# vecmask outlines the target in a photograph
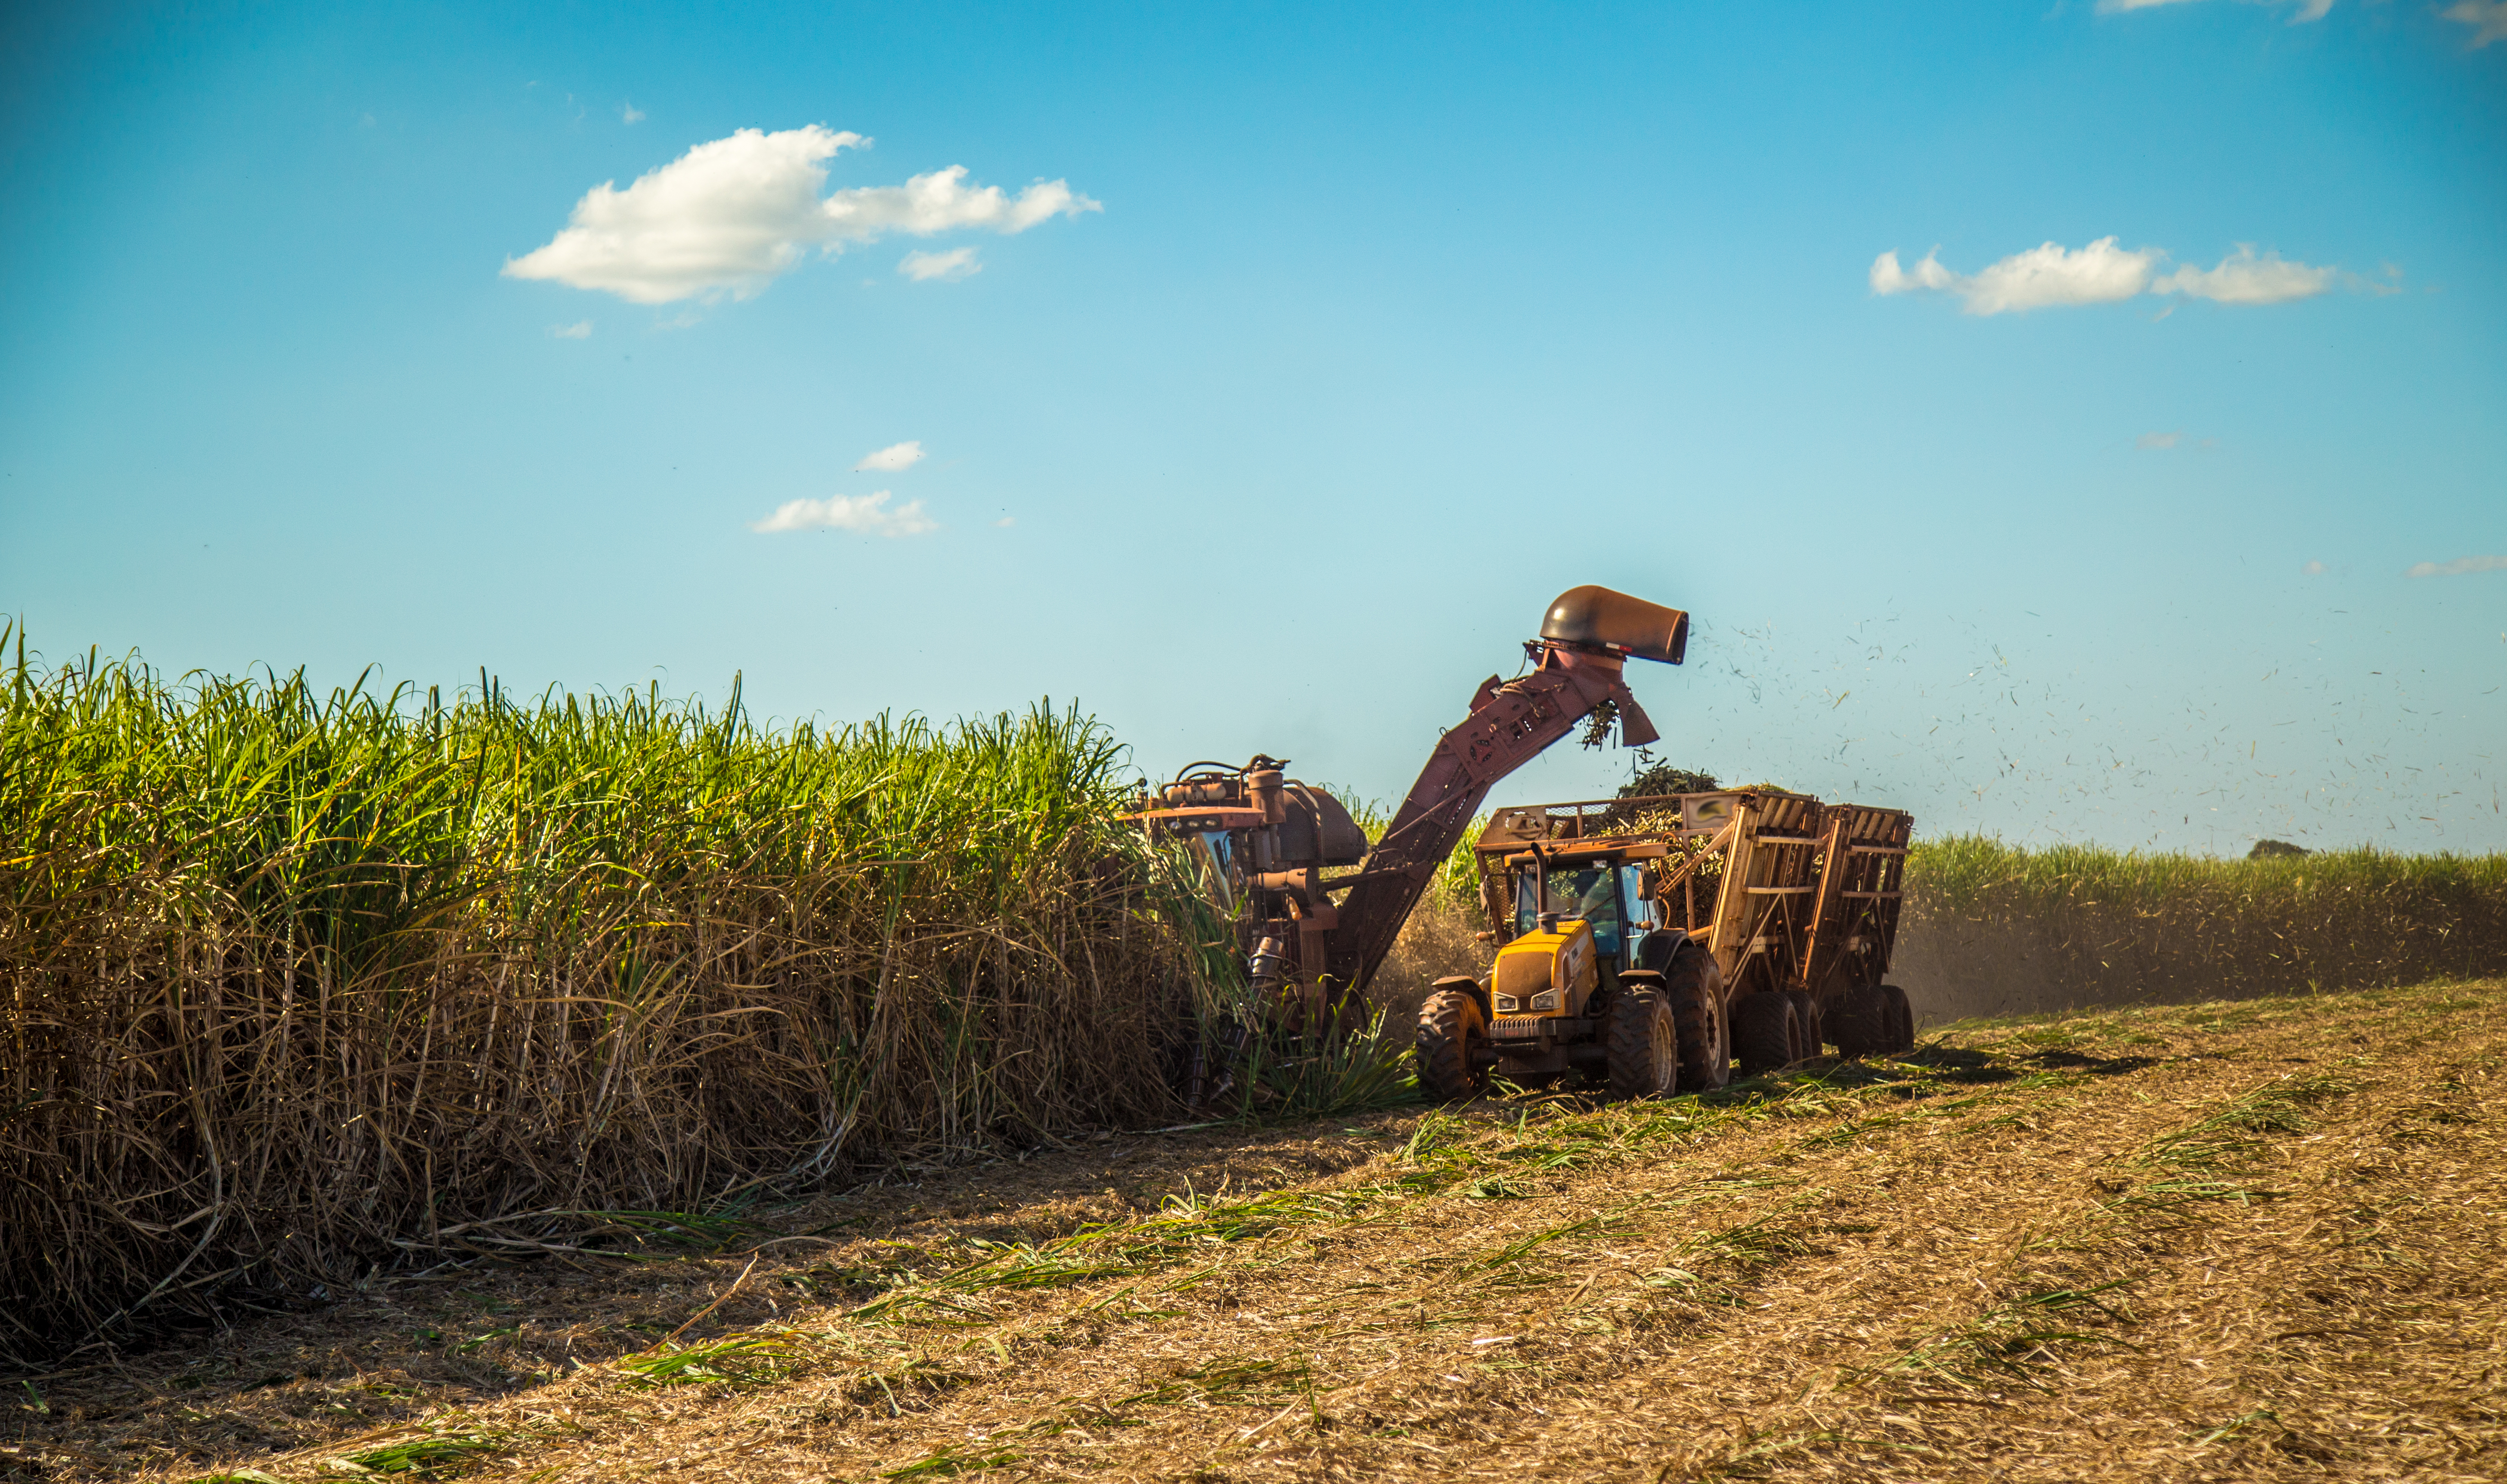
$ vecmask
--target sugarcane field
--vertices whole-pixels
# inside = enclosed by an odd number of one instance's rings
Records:
[[[236,8],[136,2],[0,18],[0,165],[19,304],[0,376],[0,1482],[56,1484],[1708,1481],[2496,1481],[2507,1458],[2507,0],[1807,9],[1004,6]]]

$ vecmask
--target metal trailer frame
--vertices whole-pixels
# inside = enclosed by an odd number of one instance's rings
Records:
[[[1892,960],[1903,907],[1905,868],[1911,838],[1911,814],[1859,805],[1827,806],[1821,856],[1820,889],[1815,898],[1812,932],[1804,954],[1802,982],[1824,1004],[1851,991],[1882,983]]]

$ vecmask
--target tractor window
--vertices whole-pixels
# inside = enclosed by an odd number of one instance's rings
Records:
[[[1597,952],[1613,956],[1619,951],[1621,936],[1619,886],[1615,867],[1603,866],[1578,870],[1556,870],[1548,874],[1548,899],[1544,908],[1570,919],[1581,919],[1591,923]],[[1527,871],[1517,874],[1517,933],[1530,932],[1537,926],[1538,911],[1533,901],[1538,873]]]
[[[1621,882],[1621,900],[1626,904],[1627,914],[1633,924],[1641,927],[1651,923],[1655,915],[1644,895],[1644,867],[1630,862],[1619,867]]]

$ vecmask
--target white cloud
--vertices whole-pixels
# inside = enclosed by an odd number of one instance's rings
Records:
[[[2182,441],[2184,436],[2181,431],[2154,432],[2143,433],[2136,439],[2134,447],[2142,451],[2162,451],[2176,448]]]
[[[2327,291],[2333,284],[2338,271],[2281,260],[2276,250],[2257,257],[2251,244],[2241,244],[2211,271],[2186,266],[2156,279],[2150,286],[2155,293],[2179,293],[2232,305],[2267,305],[2312,297]]]
[[[813,126],[770,134],[751,127],[699,146],[620,190],[607,181],[587,193],[574,207],[567,226],[543,247],[504,265],[503,274],[607,291],[636,303],[660,304],[700,295],[752,296],[800,263],[812,246],[831,253],[894,233],[921,236],[968,228],[1016,235],[1048,219],[1103,209],[1061,180],[1036,182],[1013,198],[997,187],[968,188],[964,165],[915,176],[901,186],[851,188],[819,196],[827,171],[819,163],[870,142],[858,134]]]
[[[2468,556],[2442,563],[2425,561],[2417,563],[2407,569],[2404,575],[2410,578],[2452,576],[2492,571],[2507,571],[2507,555]]]
[[[910,251],[900,262],[896,271],[919,282],[934,280],[957,281],[983,271],[975,247],[965,246],[943,252]]]
[[[1909,271],[1902,270],[1895,251],[1884,252],[1875,259],[1869,272],[1870,287],[1875,295],[1888,295],[1923,289],[1948,289],[1958,280],[1937,262],[1937,246]]]
[[[569,325],[554,325],[550,327],[550,334],[555,338],[580,340],[589,338],[593,331],[593,321],[586,319]]]
[[[1972,275],[1958,273],[1938,263],[1938,247],[1910,269],[1903,268],[1895,250],[1878,255],[1867,276],[1875,296],[1936,290],[1958,296],[1967,314],[1985,315],[2049,307],[2118,302],[2143,294],[2177,294],[2231,305],[2270,305],[2315,297],[2340,283],[2374,294],[2399,290],[2340,270],[2285,260],[2274,250],[2258,255],[2251,244],[2241,244],[2210,270],[2188,266],[2158,273],[2168,255],[2159,248],[2121,250],[2112,235],[2073,251],[2052,241],[2001,260]],[[2387,264],[2387,277],[2399,281],[2402,270]],[[2170,306],[2153,318],[2164,318],[2175,307]]]
[[[2507,40],[2507,0],[2459,0],[2440,14],[2445,18],[2476,28],[2467,46],[2477,50],[2496,41]]]
[[[1974,275],[1957,274],[1937,263],[1937,248],[1909,271],[1901,270],[1895,251],[1880,254],[1869,272],[1872,292],[1885,295],[1923,290],[1948,291],[1960,297],[1966,313],[1983,315],[2056,306],[2105,303],[2130,298],[2143,292],[2163,253],[2157,249],[2122,250],[2112,235],[2074,251],[2052,241],[1996,262]]]
[[[2326,574],[2330,570],[2326,563],[2320,561],[2309,560],[2302,568],[2302,574],[2308,576],[2317,576]]]
[[[1009,528],[1014,526],[1016,523],[1015,517],[1004,516],[990,524],[997,528]]]
[[[2185,0],[2098,0],[2096,11],[2100,14],[2116,14],[2155,8],[2167,4],[2185,3]],[[2296,0],[2297,9],[2291,19],[2292,25],[2321,19],[2332,8],[2336,0]],[[2282,3],[2282,0],[2249,0],[2249,2],[2269,5]]]
[[[2112,235],[2071,251],[2053,241],[1994,263],[1959,288],[1968,313],[1980,315],[2049,307],[2116,302],[2141,293],[2162,254],[2158,249],[2120,250]]]
[[[630,102],[622,102],[621,115],[624,125],[633,126],[649,116],[643,111],[637,109]]]
[[[753,532],[772,533],[818,528],[840,529],[893,538],[920,535],[938,528],[924,513],[921,499],[912,500],[892,511],[886,508],[892,492],[883,490],[860,496],[835,495],[822,500],[797,499],[781,504],[771,516],[750,525]]]
[[[902,471],[926,456],[919,439],[890,446],[867,454],[854,466],[854,470]]]

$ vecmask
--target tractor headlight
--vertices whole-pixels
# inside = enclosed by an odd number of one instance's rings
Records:
[[[1531,998],[1530,1007],[1534,1012],[1557,1010],[1561,1004],[1561,992],[1553,989],[1536,995]]]
[[[1496,1011],[1500,1013],[1515,1013],[1519,1007],[1516,996],[1496,994],[1493,997]]]

